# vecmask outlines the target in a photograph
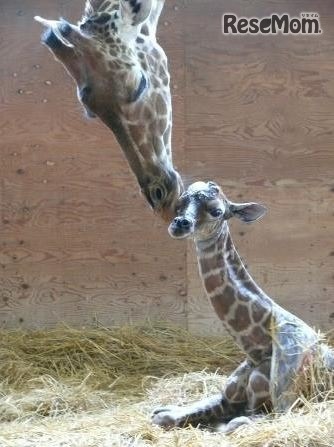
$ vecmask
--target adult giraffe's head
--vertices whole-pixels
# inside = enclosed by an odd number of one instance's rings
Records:
[[[245,222],[249,223],[257,220],[263,216],[266,212],[266,208],[262,205],[255,203],[234,203],[228,200],[220,188],[216,183],[210,181],[206,182],[199,181],[194,183],[184,192],[180,198],[176,208],[176,216],[169,227],[169,232],[172,237],[178,239],[193,237],[198,240],[206,240],[221,233],[224,223],[232,217],[236,217]]]
[[[42,41],[65,67],[77,84],[78,97],[89,116],[97,116],[112,130],[118,141],[141,188],[152,208],[167,220],[174,216],[174,206],[183,190],[182,180],[173,167],[171,148],[171,135],[172,117],[169,75],[166,55],[156,40],[156,27],[165,0],[87,0],[84,15],[78,25],[71,24],[64,20],[54,21],[36,17],[46,28]]]

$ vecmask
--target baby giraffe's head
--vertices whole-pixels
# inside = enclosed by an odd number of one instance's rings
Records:
[[[172,222],[169,227],[169,234],[174,238],[179,239],[192,237],[198,240],[207,240],[219,234],[225,222],[232,217],[236,217],[245,222],[249,223],[257,220],[263,216],[266,212],[266,208],[262,205],[255,203],[234,203],[229,201],[216,183],[210,181],[206,182],[199,181],[192,184],[181,196],[176,210],[177,216]]]

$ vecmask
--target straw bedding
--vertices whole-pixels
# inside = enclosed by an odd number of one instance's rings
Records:
[[[49,331],[26,332],[16,331],[1,331],[0,338],[0,447],[26,447],[37,446],[60,447],[145,447],[210,446],[233,447],[281,447],[285,446],[304,447],[334,447],[334,390],[326,391],[326,400],[321,403],[303,398],[303,407],[294,409],[284,416],[267,416],[248,426],[241,427],[234,433],[228,436],[194,428],[178,429],[167,432],[150,424],[149,416],[154,407],[175,402],[181,404],[218,392],[224,384],[225,375],[237,365],[242,355],[229,339],[205,338],[191,335],[184,330],[158,325],[144,327],[129,327],[110,330],[102,328],[77,330],[65,327]],[[314,374],[311,380],[320,380],[318,375]]]

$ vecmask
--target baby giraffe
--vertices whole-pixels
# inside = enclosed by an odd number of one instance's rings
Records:
[[[234,246],[229,232],[228,219],[235,217],[245,222],[254,222],[265,214],[267,208],[256,203],[235,204],[229,201],[218,186],[212,182],[195,182],[181,196],[177,210],[177,216],[170,225],[169,232],[173,238],[180,239],[192,237],[195,241],[201,277],[208,297],[223,325],[246,355],[246,359],[233,373],[228,379],[223,393],[185,407],[174,406],[155,410],[152,417],[154,423],[166,428],[190,424],[195,425],[204,425],[228,422],[225,431],[230,432],[241,424],[251,422],[248,417],[264,410],[272,410],[276,412],[285,412],[299,396],[298,380],[304,369],[317,356],[328,370],[334,370],[334,352],[326,345],[321,343],[315,331],[304,322],[278,305],[267,296],[249,275]]]

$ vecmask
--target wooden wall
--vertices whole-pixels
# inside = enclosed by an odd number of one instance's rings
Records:
[[[221,332],[221,326],[207,302],[200,283],[192,244],[170,240],[164,225],[154,218],[144,200],[110,131],[97,121],[86,121],[76,98],[74,85],[63,69],[39,43],[40,27],[31,20],[36,13],[53,19],[61,15],[73,20],[79,19],[83,2],[79,0],[2,0],[0,4],[0,219],[0,323],[6,327],[49,327],[62,320],[70,324],[87,325],[99,321],[106,325],[160,318],[203,332]],[[174,128],[174,159],[187,180],[210,179],[220,182],[232,200],[260,200],[270,208],[267,217],[252,227],[233,222],[232,230],[238,248],[258,282],[282,305],[324,329],[332,329],[334,318],[334,227],[333,223],[334,175],[334,5],[331,0],[253,0],[168,0],[160,25],[160,39],[168,54],[173,78]],[[245,16],[315,11],[320,13],[324,32],[321,36],[226,37],[221,34],[221,14],[232,11]]]

